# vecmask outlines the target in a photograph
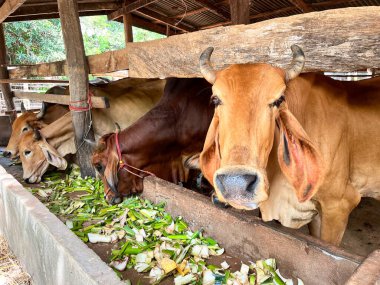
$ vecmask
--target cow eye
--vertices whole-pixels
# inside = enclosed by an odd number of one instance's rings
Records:
[[[270,107],[277,107],[277,108],[285,101],[285,97],[283,95],[278,99],[273,102],[274,103],[269,104]]]
[[[31,153],[31,151],[27,150],[25,150],[24,153],[25,156],[29,156]]]
[[[214,105],[215,106],[221,105],[222,103],[222,102],[218,96],[214,95],[212,95],[210,99],[210,103]]]
[[[95,167],[98,172],[102,172],[103,168],[104,167],[100,164],[99,163],[95,164]]]
[[[24,132],[28,131],[28,127],[24,127],[22,130],[22,132]]]

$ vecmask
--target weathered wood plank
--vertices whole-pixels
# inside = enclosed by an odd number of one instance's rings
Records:
[[[1,83],[0,88],[2,92],[6,107],[11,123],[15,120],[17,115],[16,113],[15,106],[13,100],[13,96],[9,83]],[[3,25],[4,24],[0,23],[0,65],[1,63],[0,70],[0,79],[8,79],[9,77],[8,71],[6,65],[7,61],[6,50],[5,39],[4,34]]]
[[[250,22],[250,17],[249,19],[250,11],[250,0],[229,0],[230,4],[231,17],[231,21],[233,25],[244,24],[249,24]]]
[[[353,285],[372,284],[376,284],[374,285],[380,284],[380,249],[376,250],[370,254],[356,270],[346,284],[347,285]]]
[[[33,92],[14,92],[14,95],[18,98],[23,99],[27,99],[42,102],[52,103],[64,105],[70,105],[70,95],[45,94]],[[92,97],[91,100],[93,109],[94,108],[109,108],[109,103],[108,98],[104,97]]]
[[[218,70],[234,63],[266,62],[281,67],[287,67],[291,61],[290,45],[297,44],[302,47],[306,56],[305,72],[310,71],[349,71],[362,70],[368,68],[380,69],[380,7],[359,7],[315,12],[270,20],[248,25],[241,25],[224,27],[175,36],[164,39],[142,43],[132,43],[127,45],[127,52],[129,60],[129,73],[131,77],[153,78],[180,77],[201,77],[198,64],[201,52],[210,45],[216,47],[211,61]]]
[[[27,0],[7,0],[1,5],[0,10],[0,23],[1,23],[11,14]]]
[[[126,49],[107,52],[97,55],[92,55],[87,57],[87,62],[90,69],[90,74],[99,73],[106,73],[115,71],[119,70],[128,69],[128,58],[126,54]],[[49,76],[61,76],[68,75],[68,67],[66,61],[57,61],[59,62],[45,63],[39,64],[32,66],[24,66],[9,70],[10,78],[18,78],[31,77],[42,76],[40,77]]]
[[[115,11],[108,15],[108,20],[114,20],[120,17],[123,17],[123,15],[127,14],[144,7],[148,5],[158,1],[159,0],[136,0],[138,1],[134,1],[128,5]]]
[[[33,79],[32,80],[26,79],[0,79],[0,83],[50,83],[65,84],[70,82],[66,80],[51,80]]]
[[[9,70],[10,79],[11,78],[23,78],[42,76],[40,77],[49,76],[63,76],[68,74],[67,66],[66,61],[56,61],[58,62],[44,63],[27,66],[22,66]]]
[[[70,98],[72,102],[76,101],[76,106],[80,108],[84,108],[88,107],[87,101],[89,87],[88,74],[89,70],[86,58],[85,53],[78,11],[78,5],[76,0],[58,0],[58,5],[62,28],[62,32],[65,45],[70,85]],[[91,125],[91,114],[89,110],[87,111],[71,111],[72,120],[75,134],[75,138],[77,150],[76,156],[80,167],[82,176],[95,176],[95,172],[91,163],[91,156],[92,150],[90,145],[85,143],[84,139],[94,140],[94,134]]]
[[[133,42],[133,38],[132,23],[132,16],[129,12],[128,14],[123,15],[124,33],[125,37],[125,41],[126,45],[128,42]]]

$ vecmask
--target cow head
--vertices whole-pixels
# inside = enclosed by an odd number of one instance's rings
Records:
[[[278,160],[282,171],[293,187],[300,202],[309,200],[315,193],[319,186],[321,175],[321,161],[317,150],[300,124],[288,109],[285,97],[286,83],[301,74],[304,63],[304,54],[298,46],[292,45],[293,58],[292,65],[287,71],[267,64],[236,64],[218,72],[214,71],[210,64],[210,58],[213,48],[205,49],[200,58],[200,66],[202,74],[213,86],[212,102],[215,106],[215,113],[209,129],[200,159],[200,164],[202,171],[206,177],[215,188],[219,200],[226,202],[237,208],[250,210],[258,207],[260,203],[266,200],[269,194],[269,185],[267,173],[267,163],[273,146],[275,129],[280,128],[280,141],[278,147]]]
[[[45,138],[43,138],[38,130],[31,130],[33,131],[28,131],[23,134],[20,140],[19,146],[20,158],[22,163],[23,171],[23,179],[28,183],[37,183],[41,181],[42,176],[47,170],[50,164],[54,166],[61,170],[66,169],[67,163],[65,159],[59,154],[57,150],[48,143]]]
[[[7,146],[3,154],[5,157],[9,157],[14,158],[18,156],[19,152],[19,145],[21,136],[26,132],[30,131],[34,129],[40,129],[47,125],[40,119],[44,116],[46,109],[46,105],[44,102],[41,109],[37,114],[31,111],[26,111],[22,104],[21,111],[22,109],[22,114],[18,117],[16,119],[12,125],[12,132]]]
[[[124,169],[119,169],[119,159],[116,147],[115,137],[115,133],[108,134],[101,137],[93,153],[92,159],[92,163],[103,181],[106,200],[111,204],[116,204],[121,202],[123,196],[140,193],[143,191],[143,183],[142,179],[133,175]],[[123,157],[123,161],[127,163],[131,163],[128,156],[124,154]]]

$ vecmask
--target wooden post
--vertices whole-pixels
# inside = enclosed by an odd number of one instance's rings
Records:
[[[250,7],[250,0],[230,0],[231,21],[233,25],[244,24],[249,24],[250,22],[249,16],[250,12],[249,5]]]
[[[132,23],[132,17],[131,13],[128,13],[123,15],[124,30],[125,36],[125,43],[133,42],[133,38]]]
[[[15,119],[16,119],[16,114],[15,107],[12,97],[13,99],[13,94],[11,90],[10,85],[9,83],[1,83],[0,86],[4,99],[6,105],[7,111],[10,116],[10,120],[12,124]],[[2,23],[0,23],[0,79],[7,79],[9,78],[9,74],[7,69],[7,65],[5,39],[4,32]]]
[[[58,7],[61,21],[63,37],[65,45],[70,85],[70,95],[71,101],[77,103],[71,104],[75,107],[82,108],[88,107],[88,93],[89,89],[88,74],[89,69],[87,63],[84,47],[78,11],[78,5],[76,0],[58,0]],[[77,152],[76,154],[78,163],[81,169],[81,176],[94,176],[95,172],[91,164],[91,158],[92,150],[90,145],[85,143],[84,139],[94,140],[94,135],[91,126],[91,111],[75,111],[71,111],[73,125],[75,133]]]

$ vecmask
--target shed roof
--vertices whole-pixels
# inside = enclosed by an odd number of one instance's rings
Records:
[[[133,16],[132,21],[132,25],[165,34],[172,34],[188,32],[220,26],[231,25],[231,20],[230,9],[228,0],[77,0],[78,4],[80,16],[101,15],[108,15],[109,19],[120,20],[120,9],[124,8],[130,10]],[[380,0],[265,0],[255,0],[250,2],[250,22],[252,23],[274,18],[288,16],[308,12],[348,7],[367,6],[380,6]],[[57,3],[57,1],[51,0],[27,0],[19,8],[6,19],[6,21],[16,21],[55,18],[59,17]],[[0,0],[0,5],[6,0]]]

